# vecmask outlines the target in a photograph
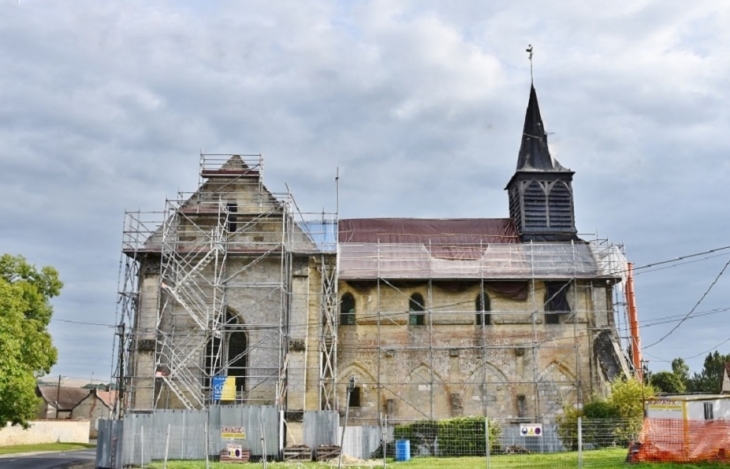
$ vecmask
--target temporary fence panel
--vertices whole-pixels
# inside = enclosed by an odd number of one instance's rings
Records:
[[[205,410],[163,410],[142,414],[127,414],[122,421],[100,421],[99,446],[97,452],[97,464],[101,467],[117,467],[146,464],[154,460],[174,459],[185,460],[202,460],[209,456],[218,456],[228,443],[239,445],[255,457],[279,457],[279,446],[280,414],[274,406],[215,406]],[[118,466],[110,466],[115,457]]]
[[[229,443],[241,444],[243,450],[250,450],[253,457],[278,457],[280,449],[279,444],[280,415],[275,406],[217,406],[210,408],[211,422],[210,443],[216,455]],[[235,428],[243,429],[243,438],[235,435]],[[234,430],[234,432],[226,434],[225,429]]]
[[[121,469],[123,462],[122,454],[123,450],[123,431],[122,422],[117,420],[98,420],[98,430],[96,454],[96,467],[108,469]]]
[[[382,431],[380,427],[366,426],[350,426],[346,427],[339,427],[339,438],[341,438],[344,430],[344,437],[342,453],[351,457],[361,459],[370,459],[378,450],[381,444],[382,436]]]
[[[339,413],[336,411],[305,411],[303,416],[304,444],[314,449],[322,445],[339,445],[338,433],[339,423]]]
[[[698,420],[647,418],[644,422],[640,437],[632,452],[632,461],[641,462],[671,462],[680,463],[714,461],[730,462],[730,421],[710,419],[706,420]]]

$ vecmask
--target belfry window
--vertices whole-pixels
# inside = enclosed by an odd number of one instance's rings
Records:
[[[425,315],[424,313],[425,309],[423,296],[419,293],[415,293],[410,296],[409,302],[409,325],[425,325]]]
[[[354,296],[348,292],[343,295],[341,299],[340,306],[340,325],[356,325],[356,302]]]
[[[476,325],[491,325],[491,314],[489,314],[490,310],[491,312],[490,299],[486,291],[482,291],[477,297],[475,302],[476,304]]]

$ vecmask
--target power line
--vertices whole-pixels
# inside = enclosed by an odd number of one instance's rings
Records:
[[[80,321],[69,320],[63,319],[54,318],[52,321],[76,324],[85,325],[90,325],[108,327],[113,328],[118,326],[116,326],[108,324],[96,323]]]
[[[696,303],[683,319],[676,325],[666,334],[661,338],[655,342],[642,348],[646,349],[652,347],[656,345],[664,340],[683,324],[692,314],[710,292],[711,291],[730,264],[730,260],[725,264],[721,270],[707,289]]]
[[[634,270],[637,270],[649,268],[661,265],[675,262],[690,258],[696,257],[721,251],[730,249],[730,246],[725,246],[723,247],[717,248],[697,253],[686,255],[671,259],[663,261],[654,262],[643,266],[635,267]]]

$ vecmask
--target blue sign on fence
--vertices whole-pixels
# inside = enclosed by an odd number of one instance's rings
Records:
[[[222,397],[224,385],[226,381],[226,376],[217,375],[212,377],[212,387],[213,401],[220,401]]]

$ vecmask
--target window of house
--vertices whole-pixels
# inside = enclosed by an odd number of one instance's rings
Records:
[[[348,292],[343,295],[341,299],[340,306],[340,325],[352,325],[356,324],[356,304],[354,296]]]
[[[228,216],[227,227],[228,232],[237,232],[237,203],[233,202],[229,202],[227,205]]]
[[[349,407],[361,407],[361,387],[357,386],[351,391],[349,398],[349,404],[348,402]]]
[[[704,405],[704,416],[705,420],[714,420],[713,403],[711,402],[705,402]]]
[[[424,305],[425,303],[423,297],[420,293],[415,293],[410,296],[409,302],[409,325],[425,325],[425,315],[424,313],[425,309]]]
[[[491,325],[491,316],[489,313],[491,310],[490,300],[488,295],[486,291],[482,291],[476,298],[476,325]]]
[[[567,298],[570,282],[553,281],[552,282],[545,282],[545,296],[544,300],[545,320],[545,324],[561,324],[560,320],[561,316],[570,312],[570,307]]]

